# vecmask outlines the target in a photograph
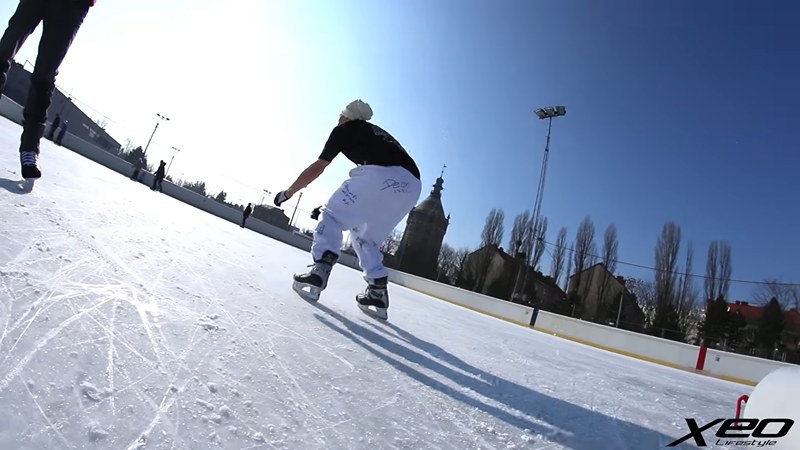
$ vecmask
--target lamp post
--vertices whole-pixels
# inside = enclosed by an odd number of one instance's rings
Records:
[[[146,157],[146,154],[153,137],[161,122],[164,121],[168,121],[171,119],[161,114],[157,114],[157,115],[159,119],[156,124],[153,131],[143,152],[143,157]]]
[[[536,109],[535,113],[539,119],[548,121],[548,129],[543,159],[534,207],[533,218],[533,222],[532,251],[527,255],[528,261],[536,245],[545,245],[542,243],[537,243],[539,231],[539,225],[541,210],[549,153],[550,138],[553,118],[563,116],[567,113],[565,106],[549,106],[542,108]],[[528,270],[524,271],[522,286],[520,288],[521,291],[518,295],[524,294]],[[528,265],[526,260],[525,265]]]
[[[171,158],[165,173],[165,177],[169,172],[170,168],[176,154],[180,152],[180,149],[177,148],[173,146],[172,149],[174,152]]]

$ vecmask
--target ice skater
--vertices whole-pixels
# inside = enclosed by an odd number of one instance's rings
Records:
[[[95,0],[20,0],[16,10],[8,22],[8,26],[0,40],[0,93],[4,86],[12,60],[27,39],[33,32],[40,22],[44,22],[34,69],[31,76],[27,99],[23,112],[23,130],[20,141],[20,160],[22,177],[26,179],[34,179],[42,177],[39,165],[40,141],[45,131],[47,116],[58,70],[90,7],[95,4]]]
[[[151,189],[152,190],[158,190],[159,192],[163,192],[162,184],[165,177],[165,173],[166,163],[165,161],[161,160],[159,166],[154,175],[153,183]]]
[[[248,203],[247,207],[244,209],[243,214],[241,226],[243,229],[245,226],[246,221],[251,214],[252,212],[252,208],[251,203]]]
[[[64,120],[63,120],[60,125],[58,133],[54,142],[56,144],[60,146],[62,146],[63,139],[66,134],[68,127],[68,121]]]
[[[373,114],[371,107],[360,99],[347,104],[339,117],[338,124],[331,133],[318,159],[306,168],[289,188],[277,194],[273,202],[279,206],[320,176],[333,159],[340,153],[358,166],[350,171],[349,176],[322,208],[319,222],[314,233],[311,254],[314,263],[310,272],[294,275],[294,289],[306,298],[316,301],[326,287],[332,268],[339,258],[344,230],[350,230],[353,240],[353,246],[368,285],[365,292],[357,295],[356,300],[361,310],[370,315],[384,320],[388,318],[389,297],[387,292],[388,272],[384,265],[380,245],[419,199],[421,189],[420,174],[415,162],[395,138],[378,126],[368,122]]]
[[[51,125],[50,131],[49,132],[48,137],[52,142],[55,138],[55,134],[61,122],[61,118],[60,114],[56,114],[56,115]]]

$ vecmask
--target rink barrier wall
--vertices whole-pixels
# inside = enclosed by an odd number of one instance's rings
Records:
[[[0,94],[0,115],[18,124],[21,124],[23,119],[23,107],[9,98]]]
[[[427,279],[390,269],[389,274],[389,280],[394,283],[442,300],[450,302],[487,315],[521,325],[527,326],[531,323],[532,309],[528,307],[441,283],[433,282]]]
[[[390,281],[429,296],[516,324],[526,326],[540,332],[645,361],[747,385],[754,386],[769,373],[781,367],[794,365],[785,363],[710,349],[706,349],[706,357],[701,370],[697,369],[698,361],[703,349],[699,346],[674,341],[585,321],[527,307],[394,270],[390,270]]]
[[[696,369],[700,352],[700,347],[588,322],[535,309],[390,269],[390,280],[394,283],[459,306],[487,315],[548,334],[638,359],[749,385],[754,385],[769,373],[778,368],[793,365],[785,363],[709,349],[701,370]],[[241,211],[165,180],[163,184],[163,193],[237,225],[241,223]],[[63,140],[63,146],[83,156],[109,168],[129,178],[134,168],[132,164],[86,141],[67,133]],[[311,239],[251,217],[246,221],[246,228],[304,251],[310,251]],[[20,124],[22,120],[22,107],[4,96],[0,102],[0,115]],[[347,253],[342,253],[338,263],[360,271],[357,258]],[[147,171],[142,182],[149,187],[152,183],[153,175]]]

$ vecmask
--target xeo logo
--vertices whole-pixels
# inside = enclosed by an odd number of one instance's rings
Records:
[[[673,447],[693,437],[697,446],[703,447],[707,446],[703,432],[716,425],[722,423],[714,435],[718,438],[714,444],[720,445],[755,446],[760,447],[776,445],[777,441],[772,439],[778,439],[784,437],[791,429],[794,423],[793,419],[779,418],[755,419],[750,418],[730,419],[717,419],[699,428],[695,419],[686,418],[690,432],[676,441],[670,443],[666,447]]]

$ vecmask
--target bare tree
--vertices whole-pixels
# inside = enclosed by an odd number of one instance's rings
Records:
[[[562,227],[559,231],[556,242],[556,247],[553,256],[551,267],[551,276],[557,286],[558,285],[561,277],[564,264],[566,247],[567,231],[566,227]]]
[[[617,262],[618,244],[616,228],[612,222],[607,228],[604,234],[603,247],[603,263],[608,271],[611,275],[604,273],[600,285],[598,301],[604,305],[607,303],[606,295],[614,273],[616,269]],[[596,318],[591,320],[598,320]]]
[[[676,310],[681,326],[682,330],[696,330],[698,324],[697,321],[700,317],[697,306],[698,292],[694,286],[693,265],[693,246],[690,241],[687,246],[685,265],[683,270],[684,274],[681,277],[679,283]]]
[[[487,216],[481,236],[482,240],[481,245],[484,246],[491,244],[499,246],[501,244],[504,232],[504,213],[501,209],[493,208]]]
[[[459,268],[459,256],[454,248],[445,242],[440,249],[437,264],[437,281],[441,281],[451,283],[454,281]]]
[[[653,282],[635,278],[626,278],[626,286],[631,293],[635,296],[638,304],[642,310],[645,316],[645,326],[650,327],[653,323],[655,317],[656,307],[656,292]]]
[[[529,256],[529,265],[535,269],[539,270],[538,266],[545,250],[546,233],[548,226],[548,219],[545,217],[540,217],[535,226],[533,232],[533,250]]]
[[[800,309],[800,284],[796,284],[782,283],[776,279],[773,278],[764,280],[764,284],[760,285],[754,289],[752,296],[755,302],[761,305],[766,305],[772,298],[776,298],[784,309]]]
[[[732,269],[732,265],[731,246],[727,241],[714,241],[710,243],[708,251],[708,256],[706,268],[705,293],[707,300],[714,300],[721,297],[726,299],[728,294]]]
[[[618,253],[618,244],[617,231],[615,226],[612,222],[607,228],[604,235],[603,252],[603,262],[606,267],[612,274],[616,272]]]
[[[461,280],[461,279],[466,262],[468,257],[471,252],[469,248],[463,247],[455,252],[454,258],[457,263],[457,271],[455,275],[454,282],[457,286]]]
[[[720,243],[719,250],[720,251],[718,261],[719,259],[719,297],[728,298],[728,294],[731,276],[732,274],[732,252],[730,243],[724,241]]]
[[[681,341],[685,340],[685,333],[681,328],[677,310],[678,284],[677,276],[678,268],[678,256],[680,248],[681,232],[680,228],[675,222],[668,222],[664,225],[655,250],[655,281],[656,309],[655,314],[650,332],[663,338]]]
[[[125,140],[125,144],[123,148],[122,149],[122,153],[125,154],[130,153],[135,147],[131,139],[129,138]]]
[[[680,228],[675,222],[668,222],[664,226],[655,251],[655,287],[658,307],[662,308],[668,305],[674,305],[677,294],[677,280],[678,256],[680,248],[681,232]]]
[[[594,239],[595,230],[592,220],[587,216],[582,221],[577,231],[574,249],[573,259],[575,274],[578,275],[576,279],[575,290],[580,292],[581,278],[582,272],[590,266],[594,261],[596,250]]]
[[[510,255],[514,256],[521,251],[526,251],[526,257],[530,256],[528,251],[526,249],[530,248],[530,244],[532,240],[532,218],[530,212],[527,210],[516,216],[512,230],[508,247]]]
[[[708,250],[706,268],[706,277],[704,281],[704,286],[706,301],[708,302],[713,301],[717,298],[718,284],[718,277],[717,273],[718,267],[717,257],[718,253],[718,241],[712,241],[709,246]]]
[[[565,273],[565,277],[563,291],[568,293],[569,283],[570,277],[572,276],[574,247],[571,243],[567,256],[566,254],[567,268]]]
[[[482,247],[495,246],[500,246],[504,232],[504,213],[501,209],[493,208],[487,216],[481,236],[482,243]],[[494,253],[490,248],[482,248],[476,264],[477,272],[473,289],[477,292],[482,292],[484,287]]]
[[[400,245],[402,238],[402,233],[395,229],[390,234],[383,242],[380,247],[381,252],[391,254],[395,254]]]

